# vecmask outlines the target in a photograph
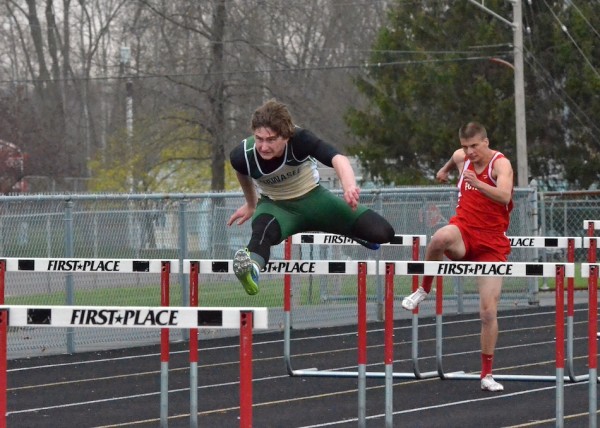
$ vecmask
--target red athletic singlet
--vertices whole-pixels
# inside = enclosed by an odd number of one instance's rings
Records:
[[[498,203],[483,195],[476,189],[472,187],[464,180],[462,172],[458,183],[459,194],[456,212],[456,217],[462,222],[468,224],[469,228],[476,229],[484,229],[488,231],[506,232],[509,225],[509,218],[513,205],[512,199],[507,205]],[[478,180],[482,181],[492,186],[496,186],[496,182],[492,177],[492,171],[494,162],[499,158],[504,157],[502,153],[496,152],[485,169],[477,176]],[[465,159],[463,171],[468,169],[475,172],[474,167],[469,159]]]
[[[497,261],[502,262],[506,261],[511,249],[506,233],[509,225],[509,218],[513,205],[512,199],[507,205],[498,203],[483,195],[477,190],[464,181],[462,171],[458,184],[459,193],[456,214],[448,222],[457,226],[461,232],[466,251],[462,260],[475,261]],[[504,155],[496,151],[487,166],[477,177],[481,181],[496,187],[496,183],[492,176],[493,162]],[[475,172],[471,160],[465,159],[463,171],[469,169]]]

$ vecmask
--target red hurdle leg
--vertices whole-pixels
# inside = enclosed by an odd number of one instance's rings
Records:
[[[240,428],[252,428],[252,406],[253,402],[252,391],[252,335],[253,315],[252,311],[242,311],[240,314]]]
[[[442,321],[443,317],[443,277],[439,275],[436,279],[436,359],[437,371],[440,378],[445,379],[446,377],[443,368],[443,349],[443,335],[442,333],[443,325]]]
[[[288,272],[284,276],[284,312],[290,313],[291,309],[291,276]],[[284,251],[284,260],[291,260],[291,254],[292,250],[291,237],[288,237],[285,242]]]
[[[564,322],[564,284],[565,268],[563,264],[556,267],[555,314],[556,331],[555,348],[556,382],[556,420],[557,426],[562,426],[564,419],[564,376],[565,358],[564,347],[565,343]]]
[[[588,356],[589,378],[589,427],[595,427],[597,423],[596,419],[597,411],[597,361],[598,355],[597,335],[598,329],[597,325],[598,321],[598,304],[597,300],[598,296],[598,269],[596,265],[591,265],[588,280],[588,292],[589,296],[588,315]]]
[[[357,294],[358,312],[358,402],[358,426],[362,427],[366,425],[366,374],[367,352],[367,329],[366,325],[367,321],[367,303],[366,266],[366,262],[359,262],[358,267],[358,290]]]
[[[590,241],[590,245],[588,251],[588,262],[591,263],[596,263],[597,241],[596,239],[591,239]],[[594,222],[590,221],[588,225],[588,227],[587,231],[588,237],[594,237]]]
[[[170,345],[169,340],[169,329],[163,328],[160,333],[161,341],[161,367],[160,398],[160,412],[161,426],[167,426],[168,422],[168,376],[169,354],[169,349]],[[169,297],[170,289],[169,285],[170,267],[170,262],[163,261],[161,265],[161,306],[169,306]]]
[[[288,374],[292,376],[294,373],[291,362],[291,278],[290,274],[284,274],[284,300],[283,304],[284,314],[284,358]],[[284,253],[284,260],[291,260],[292,246],[292,238],[288,237],[285,242]]]
[[[567,280],[567,315],[573,317],[574,315],[574,277],[568,277]],[[575,257],[574,240],[569,238],[567,249],[567,263],[575,263]]]
[[[197,427],[198,411],[198,372],[197,368],[198,362],[198,328],[193,328],[189,330],[189,351],[190,373],[190,427]],[[199,262],[195,261],[190,262],[190,281],[189,298],[191,307],[198,307],[199,266]]]
[[[394,342],[393,338],[394,334],[394,283],[395,267],[394,263],[386,263],[385,290],[385,337],[384,341],[385,351],[385,355],[384,359],[386,365],[391,365],[393,362],[393,348]]]
[[[386,263],[385,282],[385,327],[384,350],[385,354],[384,358],[385,366],[385,422],[386,426],[393,426],[393,357],[394,335],[394,287],[395,263]]]

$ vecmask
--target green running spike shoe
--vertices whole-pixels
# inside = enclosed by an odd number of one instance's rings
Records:
[[[259,278],[259,267],[250,257],[248,250],[245,248],[237,251],[234,256],[233,263],[233,269],[236,276],[243,286],[247,294],[252,295],[257,294],[259,290],[258,286]]]

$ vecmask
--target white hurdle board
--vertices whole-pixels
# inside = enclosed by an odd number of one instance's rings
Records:
[[[582,248],[582,237],[553,237],[529,236],[531,237],[523,236],[508,236],[512,248],[568,248],[569,242],[572,239],[574,248]]]
[[[358,266],[361,261],[349,260],[314,261],[300,260],[272,260],[267,263],[261,274],[288,274],[311,275],[316,274],[325,275],[329,274],[354,275],[358,274]],[[183,273],[189,274],[191,271],[190,262],[199,262],[199,274],[234,274],[232,260],[218,260],[204,259],[200,260],[186,259],[183,265]],[[367,275],[378,275],[376,261],[372,260],[363,262],[367,264]]]
[[[596,246],[598,246],[598,242],[600,239],[600,237],[584,237],[583,240],[583,248],[590,248],[591,243],[592,239],[596,244]]]
[[[198,308],[184,307],[121,307],[87,306],[44,306],[22,305],[0,305],[0,311],[6,310],[8,314],[8,325],[12,327],[61,327],[160,328],[174,328],[223,329],[233,329],[240,328],[241,312],[253,312],[253,329],[268,329],[268,323],[267,308],[253,308],[215,307]]]
[[[586,230],[588,229],[590,224],[593,224],[595,230],[600,230],[600,220],[584,220],[583,222],[583,226],[584,230]]]
[[[590,267],[592,266],[596,267],[597,270],[600,270],[600,263],[582,263],[581,266],[581,277],[584,278],[589,278],[590,276]]]
[[[323,233],[300,233],[292,236],[292,245],[302,244],[329,245],[362,245],[350,238],[342,235]],[[381,244],[383,246],[412,246],[414,237],[419,239],[419,246],[426,246],[427,239],[426,235],[395,235],[393,239],[389,243]]]
[[[431,261],[415,262],[397,261],[395,262],[380,262],[380,269],[385,269],[385,263],[395,263],[395,275],[417,275],[440,276],[480,276],[545,277],[555,277],[557,266],[565,266],[565,277],[572,278],[575,274],[575,268],[573,263],[537,263],[517,262],[513,263],[507,262],[477,262]]]
[[[569,240],[573,241],[574,248],[581,248],[582,242],[582,237],[554,237],[532,236],[508,236],[512,248],[568,248]],[[340,235],[323,233],[300,233],[292,236],[292,244],[335,245],[362,245],[348,237]],[[393,240],[389,243],[381,244],[383,246],[412,246],[414,238],[419,238],[419,246],[423,247],[427,245],[427,239],[426,235],[395,235]]]
[[[170,273],[179,273],[179,260],[111,259],[85,258],[4,258],[7,272],[46,272],[69,273],[162,273],[162,262],[170,262]]]
[[[548,277],[556,277],[556,266],[565,266],[565,277],[574,277],[575,272],[574,263],[535,263],[517,262],[513,263],[479,262],[396,261],[365,261],[367,269],[366,275],[375,275],[384,271],[387,263],[394,263],[396,275],[464,276],[481,276]],[[269,262],[262,272],[266,274],[318,274],[322,275],[333,274],[343,274],[354,275],[358,274],[358,266],[361,261],[349,260],[326,261],[279,260]],[[184,273],[190,273],[190,262],[199,262],[199,274],[221,274],[228,273],[233,274],[233,262],[229,260],[184,260]]]

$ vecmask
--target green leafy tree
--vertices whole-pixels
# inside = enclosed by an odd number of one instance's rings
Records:
[[[561,90],[565,103],[561,104],[562,110],[561,117],[564,131],[563,140],[565,151],[559,158],[563,158],[562,169],[567,180],[582,189],[600,181],[600,126],[598,120],[600,113],[600,11],[597,3],[577,1],[567,8],[556,3],[551,10],[553,20],[554,40],[556,48],[554,78],[555,86]]]
[[[356,80],[357,87],[367,100],[366,107],[350,109],[345,117],[350,130],[361,141],[350,149],[351,153],[357,155],[371,176],[385,183],[404,184],[419,184],[432,182],[435,173],[458,146],[457,133],[459,127],[467,121],[477,120],[486,125],[492,146],[504,153],[516,163],[514,96],[514,77],[512,69],[512,32],[506,24],[465,1],[422,1],[419,7],[403,2],[395,2],[389,13],[388,24],[381,30],[364,74]],[[551,4],[536,2],[536,7],[526,6],[526,24],[532,31],[526,39],[526,69],[527,133],[531,175],[537,178],[560,174],[575,183],[570,171],[586,159],[587,184],[598,179],[597,154],[599,147],[596,137],[589,133],[590,122],[581,125],[582,114],[573,115],[575,106],[585,109],[585,115],[592,118],[598,114],[598,73],[592,66],[586,70],[575,60],[580,54],[556,22]],[[582,31],[581,39],[594,28],[577,19],[569,8],[562,9],[556,6],[566,24]],[[486,7],[505,17],[512,17],[512,6],[507,2],[492,0],[485,3]],[[593,42],[583,44],[589,58],[600,58]],[[588,16],[597,23],[598,13],[587,7],[582,16]],[[577,184],[586,185],[580,179]]]
[[[600,165],[598,154],[600,147],[600,128],[595,119],[600,112],[600,73],[600,55],[599,40],[600,12],[591,3],[581,1],[571,2],[566,6],[564,2],[543,1],[527,3],[525,18],[530,29],[526,47],[526,68],[528,72],[527,105],[528,132],[529,164],[532,174],[551,190],[555,187],[563,189],[566,182],[572,189],[586,189],[600,179]]]

